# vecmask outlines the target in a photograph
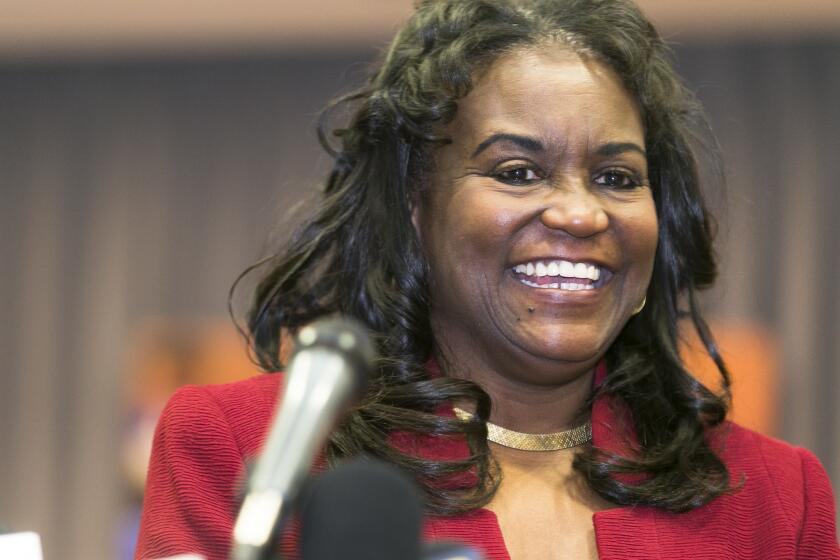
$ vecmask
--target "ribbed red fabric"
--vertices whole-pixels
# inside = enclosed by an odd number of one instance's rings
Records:
[[[840,556],[836,536],[834,502],[828,477],[817,459],[810,452],[730,424],[720,438],[721,455],[735,480],[743,475],[744,485],[738,492],[718,498],[713,503],[684,514],[673,514],[646,507],[623,507],[595,513],[593,521],[600,560],[703,559],[791,559],[838,560]],[[159,422],[151,460],[136,558],[142,560],[192,552],[202,554],[210,560],[227,560],[246,461],[256,457],[266,435],[281,386],[281,375],[265,375],[227,385],[182,388],[171,398]],[[425,538],[455,540],[480,548],[489,560],[510,560],[495,515],[486,509],[464,515],[426,520]],[[628,439],[621,435],[622,420],[603,398],[593,408],[593,444],[616,451],[626,449]],[[296,558],[296,529],[294,525],[283,534],[280,550],[284,558]],[[441,448],[427,450],[437,456]]]

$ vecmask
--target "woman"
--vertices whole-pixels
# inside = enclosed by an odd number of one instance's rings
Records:
[[[488,558],[838,558],[832,492],[824,471],[812,454],[725,422],[729,379],[698,309],[696,293],[715,279],[709,216],[703,204],[691,140],[704,123],[698,107],[676,77],[658,33],[630,2],[622,0],[435,0],[423,2],[395,40],[369,86],[342,101],[358,105],[351,122],[342,131],[322,205],[275,260],[258,287],[248,324],[254,349],[267,371],[281,370],[281,329],[295,330],[318,317],[338,312],[361,319],[377,337],[381,360],[368,397],[333,434],[325,451],[328,462],[363,453],[386,459],[410,472],[424,488],[428,513],[426,536],[464,541],[481,549]],[[159,426],[150,473],[138,559],[192,551],[218,559],[226,556],[244,462],[258,454],[282,379],[275,375],[220,387],[183,389],[172,399]],[[677,351],[677,321],[689,317],[721,371],[723,395],[711,393],[684,370]],[[296,537],[286,534],[282,547],[291,556]]]

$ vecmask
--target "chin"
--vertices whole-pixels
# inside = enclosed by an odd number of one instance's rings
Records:
[[[538,359],[553,361],[563,365],[579,364],[586,367],[594,366],[605,354],[608,348],[607,344],[599,344],[590,340],[564,340],[561,344],[556,341],[538,341],[530,338],[521,348]]]

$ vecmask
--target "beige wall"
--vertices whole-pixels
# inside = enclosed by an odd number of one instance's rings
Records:
[[[176,2],[163,0],[0,0],[0,58],[19,58],[138,53],[190,53],[198,51],[260,50],[291,46],[329,46],[338,43],[359,43],[388,37],[398,23],[410,12],[412,0],[307,0],[251,0],[244,2],[229,0],[211,0]],[[840,0],[637,0],[665,33],[677,39],[699,35],[706,35],[840,33]]]

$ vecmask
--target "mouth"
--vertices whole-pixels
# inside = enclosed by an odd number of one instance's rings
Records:
[[[598,264],[586,262],[575,262],[564,260],[538,260],[519,264],[512,267],[513,276],[521,283],[532,288],[543,289],[551,289],[567,291],[589,291],[598,289],[607,283],[612,276],[611,272]]]

